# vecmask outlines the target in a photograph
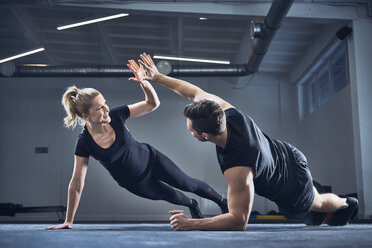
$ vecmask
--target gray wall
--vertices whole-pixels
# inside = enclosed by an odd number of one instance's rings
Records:
[[[311,114],[299,121],[298,140],[297,146],[305,153],[314,179],[324,185],[328,185],[332,186],[332,191],[338,194],[356,193],[354,155],[354,150],[351,102],[350,85],[348,86]]]
[[[372,115],[371,108],[372,104],[371,95],[372,91],[370,63],[372,58],[372,50],[370,46],[372,39],[370,31],[372,26],[372,18],[360,18],[352,21],[353,34],[347,39],[348,45],[350,84],[313,113],[299,121],[296,125],[298,134],[296,145],[304,151],[307,156],[312,173],[315,179],[324,184],[332,186],[334,192],[340,194],[357,193],[359,201],[359,218],[371,218],[372,208],[371,191],[372,187],[370,179],[372,175],[371,158],[372,134],[370,126]],[[325,55],[321,52],[330,44],[326,41],[322,43],[316,42],[301,60],[308,63],[301,63],[297,71],[307,72],[312,65],[320,61],[313,61],[314,57],[320,58]],[[301,96],[297,105],[301,105]],[[289,78],[295,78],[291,74]]]
[[[66,205],[67,189],[73,167],[73,154],[75,140],[80,129],[72,131],[63,127],[64,112],[60,102],[65,87],[75,84],[79,87],[94,87],[101,91],[110,106],[123,103],[133,103],[143,99],[143,95],[138,85],[125,79],[85,79],[39,78],[9,79],[1,78],[0,109],[2,118],[0,147],[2,152],[0,159],[0,202],[20,203],[25,206]],[[208,182],[219,192],[226,195],[226,183],[219,169],[215,153],[215,147],[210,143],[201,143],[194,139],[186,129],[186,121],[182,114],[183,108],[188,102],[167,89],[155,85],[161,101],[161,106],[153,113],[128,121],[127,125],[135,138],[139,141],[148,143],[167,155],[188,174]],[[276,74],[258,73],[250,83],[242,88],[234,88],[236,78],[187,78],[204,89],[220,96],[235,106],[251,115],[265,132],[272,137],[286,140],[293,139],[291,132],[288,128],[289,118],[294,116],[289,110],[295,100],[288,97],[290,90],[284,77]],[[75,220],[168,220],[167,210],[181,207],[164,202],[148,200],[135,196],[118,186],[102,166],[91,158],[86,181],[85,188]],[[15,218],[1,217],[0,220],[55,220],[55,214],[19,214]],[[275,205],[257,196],[254,209],[264,213],[275,208]],[[201,203],[203,212],[207,214],[217,214],[218,210],[214,204],[196,197]],[[50,148],[48,154],[35,154],[34,149],[39,146]]]

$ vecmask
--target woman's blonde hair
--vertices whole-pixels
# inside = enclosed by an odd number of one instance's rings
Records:
[[[82,114],[89,114],[89,109],[93,100],[96,96],[101,93],[95,89],[91,88],[86,88],[80,89],[75,86],[72,86],[67,89],[63,95],[62,100],[62,104],[64,107],[67,115],[64,119],[64,124],[65,122],[66,127],[70,127],[75,128],[77,123],[82,126],[86,123],[82,118]]]

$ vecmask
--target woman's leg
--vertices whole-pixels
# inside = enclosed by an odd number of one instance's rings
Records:
[[[157,158],[154,166],[153,171],[157,178],[172,186],[184,191],[191,192],[202,197],[213,201],[218,204],[224,214],[228,212],[227,201],[210,186],[206,183],[200,180],[191,177],[186,174],[181,170],[167,157],[161,153],[157,151]]]
[[[127,188],[127,190],[138,196],[149,199],[154,200],[164,200],[173,204],[180,205],[188,207],[193,218],[204,218],[199,209],[197,202],[193,199],[191,199],[185,195],[185,194],[158,180],[152,175],[150,175],[140,183],[136,185]]]

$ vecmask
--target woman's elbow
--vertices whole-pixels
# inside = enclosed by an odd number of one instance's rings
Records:
[[[155,101],[151,103],[149,103],[151,107],[150,106],[150,111],[148,112],[151,112],[157,109],[160,105],[160,101],[158,100],[156,101]]]
[[[160,105],[160,100],[157,100],[155,103],[155,109],[157,109]]]

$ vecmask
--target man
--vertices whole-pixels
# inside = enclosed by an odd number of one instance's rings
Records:
[[[275,202],[283,213],[288,217],[306,213],[312,213],[306,223],[312,225],[321,225],[328,213],[333,213],[333,218],[326,223],[330,225],[346,225],[355,211],[358,205],[357,199],[351,197],[341,198],[332,193],[321,194],[314,188],[312,179],[305,156],[296,148],[285,142],[272,139],[262,132],[250,117],[219,97],[204,91],[198,87],[185,81],[169,77],[159,73],[150,56],[144,53],[140,57],[139,63],[143,65],[146,71],[147,79],[162,85],[193,102],[185,107],[184,114],[187,119],[187,128],[195,138],[203,142],[208,141],[215,144],[219,163],[222,171],[228,183],[228,204],[229,212],[211,218],[195,219],[189,219],[183,211],[178,210],[170,211],[171,216],[170,221],[171,227],[175,230],[245,230],[253,204],[254,192]]]

